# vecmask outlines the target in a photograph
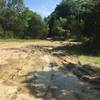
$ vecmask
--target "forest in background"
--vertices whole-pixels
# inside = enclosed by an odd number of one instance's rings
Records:
[[[0,38],[22,38],[20,39],[25,38],[42,38],[46,36],[48,28],[46,24],[41,17],[41,16],[25,7],[24,2],[23,0],[0,0]]]
[[[95,48],[96,50],[100,49],[100,1],[98,0],[62,0],[62,1],[55,9],[48,17],[43,19],[41,16],[25,7],[24,2],[23,0],[0,0],[0,38],[6,39],[11,38],[30,39],[39,38],[44,39],[48,37],[50,37],[54,39],[58,39],[65,40],[70,39],[68,38],[74,39],[78,41],[84,41],[88,48]]]
[[[98,0],[63,0],[56,8],[54,12],[46,19],[48,23],[49,27],[49,36],[58,38],[61,37],[65,40],[67,39],[65,38],[74,38],[78,40],[81,40],[86,42],[85,44],[89,46],[89,45],[93,48],[97,49],[100,48],[100,1]]]

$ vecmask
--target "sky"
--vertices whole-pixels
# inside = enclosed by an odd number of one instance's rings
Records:
[[[41,15],[43,17],[47,17],[49,14],[50,16],[50,12],[51,14],[54,10],[57,4],[58,4],[63,0],[24,0],[26,7],[30,8],[29,9],[34,11]]]

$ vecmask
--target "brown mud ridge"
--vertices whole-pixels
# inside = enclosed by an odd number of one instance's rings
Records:
[[[63,70],[67,70],[68,71],[69,70],[70,71],[75,75],[81,80],[85,82],[87,82],[91,84],[92,85],[94,85],[94,88],[100,91],[100,68],[96,68],[87,64],[85,65],[76,64],[72,63],[67,63],[69,64],[64,63],[64,66],[66,66],[60,69]]]
[[[65,59],[66,57],[62,51],[56,51],[53,49],[59,46],[64,44],[63,43],[57,42],[46,42],[48,41],[42,42],[42,40],[40,44],[40,42],[36,43],[16,44],[5,44],[0,45],[0,100],[100,100],[100,87],[100,69],[95,69],[92,67],[88,65],[81,65],[78,60],[74,62],[72,59]]]

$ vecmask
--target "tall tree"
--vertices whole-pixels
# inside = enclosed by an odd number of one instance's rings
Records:
[[[61,18],[65,18],[66,20],[64,29],[72,31],[70,32],[80,36],[82,32],[83,34],[84,30],[85,20],[86,19],[91,11],[91,10],[94,6],[94,0],[64,0],[58,5],[57,6],[54,11],[48,18],[48,22],[50,30],[51,30],[56,26],[54,26],[55,20],[59,20]],[[52,31],[50,31],[49,35],[50,34],[53,35]]]
[[[91,11],[88,15],[88,16],[85,21],[85,32],[86,34],[85,35],[89,37],[92,44],[92,47],[96,49],[97,47],[97,49],[100,48],[100,1],[95,1],[95,4]]]

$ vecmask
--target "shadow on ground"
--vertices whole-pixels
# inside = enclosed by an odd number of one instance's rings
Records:
[[[27,74],[29,75],[26,75],[27,79],[28,80],[23,81],[22,83],[26,84],[26,89],[27,87],[30,93],[31,94],[37,97],[38,98],[43,98],[43,100],[82,100],[82,96],[81,98],[82,94],[84,96],[82,93],[84,90],[84,85],[82,83],[77,77],[70,73],[69,75],[69,72],[66,76],[62,71],[43,71],[39,72],[31,72]]]
[[[94,90],[99,90],[100,92],[100,68],[96,68],[89,65],[84,65],[69,63],[63,63],[63,66],[56,70],[51,71],[51,70],[46,71],[42,70],[37,72],[35,71],[33,71],[24,76],[27,78],[22,82],[29,91],[31,95],[33,95],[38,98],[42,98],[44,100],[98,100],[100,99],[100,95],[93,93],[97,93]],[[31,46],[31,49],[35,50],[38,49],[41,51],[48,52],[54,55],[54,56],[58,56],[75,55],[82,55],[80,54],[88,55],[87,53],[83,53],[82,49],[81,44],[73,44],[65,45],[65,44],[62,46],[53,47],[47,46]],[[90,94],[91,90],[87,90],[92,88],[93,90]],[[86,83],[90,83],[92,85],[87,85]],[[93,85],[93,87],[90,86]],[[87,94],[88,92],[88,96]]]
[[[91,55],[89,56],[93,55],[91,56],[96,56],[100,54],[100,53],[97,52],[97,51],[90,49],[89,45],[88,47],[81,43],[67,43],[61,46],[55,47],[57,48],[53,48],[52,52],[55,52],[53,51],[58,52],[60,52],[58,51],[63,52],[61,54],[62,56],[69,55],[78,55],[76,56],[81,55],[89,55],[87,56]],[[58,55],[60,54],[54,53],[54,55]]]
[[[93,66],[87,65],[89,64],[84,65],[80,65],[71,63],[67,64],[63,64],[64,67],[62,67],[59,69],[66,73],[66,71],[72,72],[73,74],[77,76],[80,80],[87,82],[93,85],[94,87],[94,89],[96,89],[100,91],[100,68],[96,68]]]
[[[36,72],[36,71],[28,73],[26,76],[27,77],[25,81],[22,82],[26,87],[29,91],[31,95],[33,95],[37,98],[42,98],[44,100],[98,100],[100,99],[100,95],[97,93],[96,95],[93,93],[96,93],[94,90],[98,89],[99,91],[100,83],[100,77],[98,76],[100,71],[100,69],[93,69],[89,66],[88,65],[84,65],[82,68],[72,64],[64,64],[64,66],[60,68],[58,69],[60,70],[44,71]],[[91,83],[91,84],[96,86],[92,87],[90,86],[92,85],[88,85],[87,82]],[[93,78],[95,74],[96,78]],[[91,89],[93,89],[92,93],[91,90]],[[95,73],[98,72],[97,74]],[[88,96],[87,94],[88,92]]]

